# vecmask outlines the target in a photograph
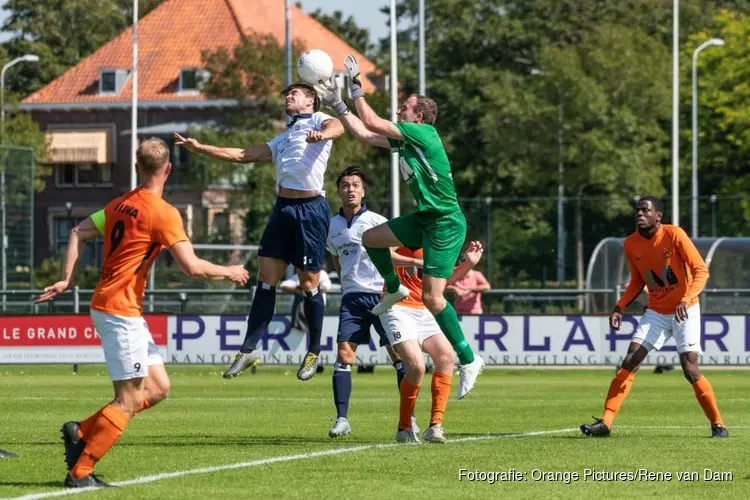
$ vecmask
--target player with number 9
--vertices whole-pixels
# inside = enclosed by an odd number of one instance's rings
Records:
[[[198,258],[183,228],[182,220],[178,210],[162,199],[164,184],[171,171],[168,146],[160,138],[143,141],[136,153],[136,169],[141,182],[139,187],[112,201],[103,209],[93,214],[70,231],[62,280],[44,289],[36,304],[51,300],[72,286],[79,256],[83,253],[87,241],[104,235],[104,260],[99,280],[90,305],[90,313],[95,327],[101,339],[107,369],[114,386],[115,399],[82,422],[65,422],[62,428],[66,462],[69,472],[64,481],[66,487],[76,488],[108,486],[93,473],[94,465],[110,450],[134,416],[166,398],[170,384],[163,362],[143,316],[142,301],[150,267],[163,247],[168,249],[185,274],[201,280],[229,280],[242,287],[247,281],[249,273],[241,266],[219,266]]]

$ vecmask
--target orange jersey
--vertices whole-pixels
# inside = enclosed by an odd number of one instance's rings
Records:
[[[660,314],[673,314],[680,302],[685,301],[691,306],[697,303],[699,295],[707,283],[709,273],[705,263],[692,242],[681,228],[670,225],[663,225],[651,239],[646,239],[636,232],[629,236],[624,243],[624,250],[630,266],[630,281],[622,297],[617,304],[623,310],[637,297],[646,284],[649,295],[648,308]]]
[[[408,297],[395,305],[417,309],[424,309],[425,305],[422,301],[422,280],[418,270],[413,267],[394,267],[395,271],[400,279],[401,283],[409,289],[410,293]],[[404,247],[400,247],[396,250],[398,254],[408,257],[421,259],[423,256],[422,249],[412,251]]]
[[[104,259],[98,284],[91,302],[91,308],[109,314],[122,316],[137,317],[142,315],[142,301],[148,274],[152,263],[160,253],[162,246],[170,248],[178,242],[188,240],[179,211],[153,192],[138,188],[110,202],[104,209]]]

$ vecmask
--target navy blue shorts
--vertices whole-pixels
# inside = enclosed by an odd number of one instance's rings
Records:
[[[371,314],[373,307],[380,302],[380,294],[376,293],[355,292],[343,294],[340,311],[337,342],[350,342],[359,345],[370,343],[370,327],[374,326],[380,338],[380,347],[390,345],[378,315]]]
[[[297,268],[306,271],[318,271],[322,269],[325,258],[327,235],[331,216],[329,204],[324,196],[296,199],[278,197],[260,242],[259,256],[282,260],[293,265]]]

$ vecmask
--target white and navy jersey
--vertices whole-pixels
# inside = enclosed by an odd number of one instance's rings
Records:
[[[355,292],[376,293],[382,293],[384,281],[367,254],[362,244],[362,235],[368,229],[387,222],[386,218],[376,213],[369,211],[364,205],[353,217],[351,223],[348,223],[341,209],[338,215],[331,219],[327,242],[327,249],[334,256],[338,257],[341,269],[341,279],[343,295]]]
[[[328,140],[310,144],[306,142],[307,133],[312,130],[321,130],[324,122],[334,118],[322,112],[317,113],[296,115],[286,131],[280,134],[267,143],[272,152],[273,161],[276,166],[276,189],[278,194],[280,187],[299,190],[313,190],[323,194],[324,175],[332,147],[332,141]]]

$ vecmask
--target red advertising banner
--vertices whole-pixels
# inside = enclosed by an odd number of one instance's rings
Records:
[[[89,315],[55,315],[43,316],[0,316],[0,347],[75,347],[100,346],[101,342]],[[156,345],[161,346],[167,346],[167,315],[147,315],[145,318]]]

